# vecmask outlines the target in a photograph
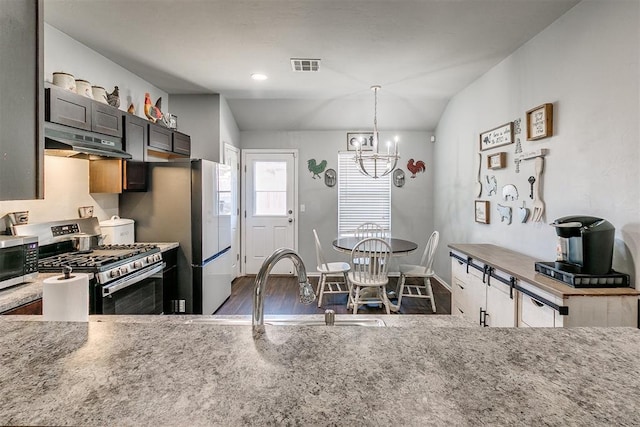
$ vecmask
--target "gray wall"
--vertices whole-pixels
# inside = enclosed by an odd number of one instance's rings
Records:
[[[346,151],[346,131],[271,132],[241,131],[241,149],[288,148],[295,148],[299,150],[299,204],[304,204],[306,208],[304,213],[298,212],[298,250],[310,271],[315,271],[315,249],[312,232],[313,227],[318,231],[325,254],[331,259],[347,259],[346,255],[338,253],[332,249],[331,244],[337,233],[337,185],[331,188],[326,186],[322,180],[312,178],[312,173],[308,171],[307,162],[311,157],[318,162],[328,160],[327,168],[337,169],[338,151]],[[428,237],[433,230],[433,145],[430,141],[431,134],[427,132],[411,132],[397,131],[400,138],[400,164],[407,177],[405,186],[400,188],[392,187],[392,228],[394,236],[420,242],[419,250],[410,256],[402,259],[402,262],[418,262]],[[406,169],[406,163],[409,158],[424,160],[427,166],[427,171],[412,179]],[[386,140],[396,134],[381,132],[381,139]]]
[[[453,242],[494,243],[549,262],[555,259],[556,234],[548,223],[559,217],[575,214],[599,216],[609,220],[616,228],[616,246],[614,256],[614,268],[636,276],[640,254],[640,216],[639,67],[639,2],[618,0],[614,2],[583,1],[451,100],[440,121],[436,131],[438,141],[435,147],[435,226],[442,234],[435,269],[441,277],[451,278],[446,244]],[[522,119],[521,145],[525,152],[537,148],[550,149],[546,159],[543,185],[546,214],[542,223],[500,223],[496,209],[497,202],[518,208],[523,200],[531,207],[526,180],[534,172],[532,161],[522,162],[520,174],[515,173],[513,159],[515,144],[494,149],[488,152],[506,151],[508,168],[494,172],[500,189],[506,183],[516,184],[521,196],[518,202],[502,202],[498,196],[487,197],[485,192],[481,199],[491,201],[491,225],[475,224],[473,208],[479,133],[516,119]],[[525,141],[525,111],[547,102],[554,104],[554,136],[536,141]],[[488,174],[483,165],[482,176]]]
[[[239,131],[236,123],[225,99],[220,94],[208,94],[206,95],[171,95],[172,112],[178,116],[178,131],[191,135],[191,157],[206,159],[222,163],[223,157],[223,141],[235,146],[239,146]]]

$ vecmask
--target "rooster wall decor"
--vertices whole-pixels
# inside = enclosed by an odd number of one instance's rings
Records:
[[[417,173],[420,172],[425,172],[426,168],[426,164],[423,161],[419,160],[418,161],[414,163],[414,159],[410,159],[407,164],[407,169],[412,173],[411,178],[415,178]]]
[[[160,108],[161,104],[161,96],[156,102],[156,106],[152,105],[150,95],[149,93],[145,93],[144,113],[147,118],[154,123],[163,118],[163,115]]]
[[[327,161],[326,160],[322,160],[319,164],[316,164],[316,160],[314,159],[309,159],[307,163],[308,163],[308,168],[311,173],[312,171],[312,178],[314,179],[318,178],[321,179],[320,175],[319,174],[323,172],[325,169],[327,165]]]

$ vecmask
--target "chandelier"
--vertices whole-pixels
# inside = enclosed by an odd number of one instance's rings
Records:
[[[377,124],[377,94],[381,87],[378,84],[370,87],[374,92],[374,122],[373,133],[371,143],[371,150],[368,151],[363,149],[363,145],[365,145],[367,141],[363,138],[355,143],[356,147],[356,153],[354,159],[361,173],[375,179],[388,175],[396,168],[397,162],[400,157],[398,151],[398,137],[396,136],[393,145],[390,140],[386,144],[386,154],[380,151],[379,136]]]

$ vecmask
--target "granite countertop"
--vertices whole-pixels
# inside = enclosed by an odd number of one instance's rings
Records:
[[[475,259],[498,269],[517,278],[533,285],[556,296],[563,298],[570,296],[620,296],[627,295],[640,296],[640,291],[630,287],[610,288],[575,288],[541,274],[535,271],[534,264],[540,260],[515,251],[491,244],[467,244],[454,243],[447,245],[452,249],[463,253]]]
[[[42,298],[42,293],[43,281],[49,277],[60,275],[62,273],[39,273],[37,278],[25,283],[0,290],[0,313],[2,313],[32,302]],[[179,243],[175,242],[158,243],[154,242],[163,252],[179,247]]]
[[[640,378],[637,350],[640,346],[640,330],[633,328],[473,328],[450,316],[378,316],[396,323],[396,328],[266,326],[266,335],[254,341],[250,326],[215,326],[204,324],[185,324],[185,316],[94,317],[87,323],[25,321],[39,316],[14,316],[0,319],[0,381],[3,386],[0,424],[39,425],[491,425],[626,425],[638,424],[637,404]]]

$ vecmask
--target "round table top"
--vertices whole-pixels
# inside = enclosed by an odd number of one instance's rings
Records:
[[[389,244],[391,251],[394,255],[405,255],[417,249],[418,245],[414,242],[396,238],[386,238],[385,241]],[[333,247],[338,250],[350,253],[359,241],[359,239],[354,237],[342,237],[344,238],[339,238],[333,241]]]

